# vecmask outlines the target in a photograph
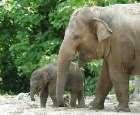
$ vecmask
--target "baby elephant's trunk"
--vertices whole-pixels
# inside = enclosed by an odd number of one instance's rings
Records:
[[[34,94],[35,96],[35,91],[32,87],[30,90],[30,97],[32,101],[35,101]]]

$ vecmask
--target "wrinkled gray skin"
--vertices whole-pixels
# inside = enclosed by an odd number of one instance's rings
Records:
[[[68,25],[66,29],[64,39],[61,45],[59,52],[58,60],[57,83],[56,92],[57,102],[58,106],[63,106],[63,98],[62,96],[64,92],[65,83],[67,71],[70,63],[74,55],[78,52],[81,60],[83,62],[91,61],[93,59],[103,59],[103,64],[101,76],[97,84],[95,99],[91,103],[93,109],[104,109],[104,102],[107,95],[113,86],[114,86],[117,98],[119,102],[118,111],[130,111],[128,104],[129,100],[128,98],[129,74],[140,74],[140,4],[132,4],[122,5],[117,5],[106,7],[87,7],[81,8],[77,10],[73,13],[71,17]]]
[[[34,95],[40,92],[40,101],[41,107],[46,107],[46,102],[49,94],[53,102],[53,105],[56,106],[56,88],[57,64],[53,63],[54,64],[48,64],[47,66],[36,70],[32,73],[30,81],[30,92],[31,100],[35,101]],[[84,98],[84,74],[80,69],[77,63],[71,63],[70,66],[68,73],[65,77],[66,77],[65,88],[66,91],[70,91],[71,97],[70,103],[71,107],[76,107],[76,102],[78,99],[78,107],[84,107],[85,103]]]

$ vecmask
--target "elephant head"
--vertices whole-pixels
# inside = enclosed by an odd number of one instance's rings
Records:
[[[44,88],[46,83],[47,83],[47,76],[46,78],[47,74],[45,71],[39,70],[35,70],[32,74],[30,80],[30,97],[32,101],[35,101],[34,95],[36,94],[40,94],[38,93]]]
[[[58,104],[58,106],[63,106],[63,100],[62,96],[64,92],[65,81],[65,77],[68,71],[68,68],[71,61],[73,57],[76,53],[78,53],[81,61],[90,61],[91,59],[104,58],[108,55],[110,47],[109,45],[110,37],[112,33],[112,32],[107,23],[100,18],[101,14],[101,13],[103,9],[99,7],[86,7],[77,10],[73,13],[71,17],[67,28],[66,29],[64,39],[61,45],[59,52],[58,60],[57,81],[56,93]]]

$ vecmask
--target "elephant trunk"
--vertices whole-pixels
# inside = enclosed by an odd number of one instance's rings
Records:
[[[65,39],[65,37],[60,48],[58,58],[57,74],[57,80],[56,87],[56,91],[57,105],[60,106],[64,106],[64,102],[63,97],[65,84],[66,82],[66,78],[69,68],[70,62],[72,58],[75,53],[76,46],[73,40],[71,39]]]
[[[30,87],[30,97],[32,101],[36,101],[35,100],[34,96],[36,92],[36,88]]]

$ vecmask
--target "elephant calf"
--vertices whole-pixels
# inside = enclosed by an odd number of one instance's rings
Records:
[[[57,102],[56,99],[56,88],[57,70],[57,64],[55,63],[51,63],[53,64],[48,64],[48,66],[35,70],[32,74],[30,80],[30,92],[31,100],[34,101],[35,101],[34,95],[40,92],[40,99],[41,107],[46,107],[46,102],[49,94],[53,102],[53,104],[55,107]],[[70,103],[71,107],[76,107],[76,101],[78,98],[78,107],[84,107],[85,103],[84,98],[84,81],[83,79],[84,75],[82,71],[80,69],[78,65],[79,64],[71,63],[69,69],[68,73],[66,77],[65,85],[65,89],[66,91],[70,91],[71,97]]]

